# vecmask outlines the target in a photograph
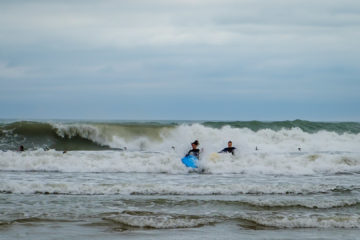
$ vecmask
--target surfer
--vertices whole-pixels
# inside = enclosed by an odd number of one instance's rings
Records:
[[[21,152],[24,151],[24,146],[22,144],[19,148],[20,153]]]
[[[189,151],[186,155],[187,156],[192,155],[198,158],[199,158],[200,152],[199,148],[198,150],[197,148],[199,144],[198,140],[195,140],[192,144],[191,142],[192,149],[190,150]]]
[[[236,148],[234,147],[232,147],[232,141],[228,141],[228,146],[229,147],[225,148],[218,153],[231,153],[232,155],[236,154],[234,152]]]

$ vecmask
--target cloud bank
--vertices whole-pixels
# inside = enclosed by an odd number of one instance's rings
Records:
[[[314,120],[360,120],[360,114],[357,108],[360,102],[360,63],[360,3],[356,1],[285,1],[281,0],[225,1],[211,0],[183,1],[83,1],[4,1],[0,3],[0,106],[4,111],[0,114],[1,118],[99,118],[136,119],[166,119],[279,120],[300,118]]]

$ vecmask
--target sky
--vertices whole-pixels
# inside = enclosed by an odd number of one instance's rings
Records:
[[[360,0],[142,0],[71,0],[58,1],[38,0],[1,0],[0,5],[0,118],[31,119],[185,120],[291,120],[298,119],[318,121],[360,121]]]

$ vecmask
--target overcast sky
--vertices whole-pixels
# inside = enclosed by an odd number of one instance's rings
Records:
[[[41,119],[125,119],[152,120],[156,119],[221,120],[291,120],[295,119],[337,121],[360,121],[360,0],[150,0],[117,0],[97,1],[93,0],[55,1],[42,0],[22,1],[1,0],[0,5],[0,118]]]

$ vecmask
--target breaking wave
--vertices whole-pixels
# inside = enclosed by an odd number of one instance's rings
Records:
[[[324,173],[335,174],[351,174],[360,172],[360,136],[358,123],[316,123],[297,120],[290,122],[231,122],[227,123],[217,122],[196,123],[164,122],[109,123],[89,122],[16,122],[0,124],[0,171],[46,171],[69,172],[143,172],[166,173],[183,173],[188,171],[179,160],[190,148],[190,143],[195,139],[199,140],[201,150],[200,167],[204,173],[221,173],[288,174],[292,175]],[[235,156],[216,153],[226,146],[228,140],[232,140],[233,144],[237,149]],[[17,151],[18,145],[23,145],[26,151],[22,152]]]

